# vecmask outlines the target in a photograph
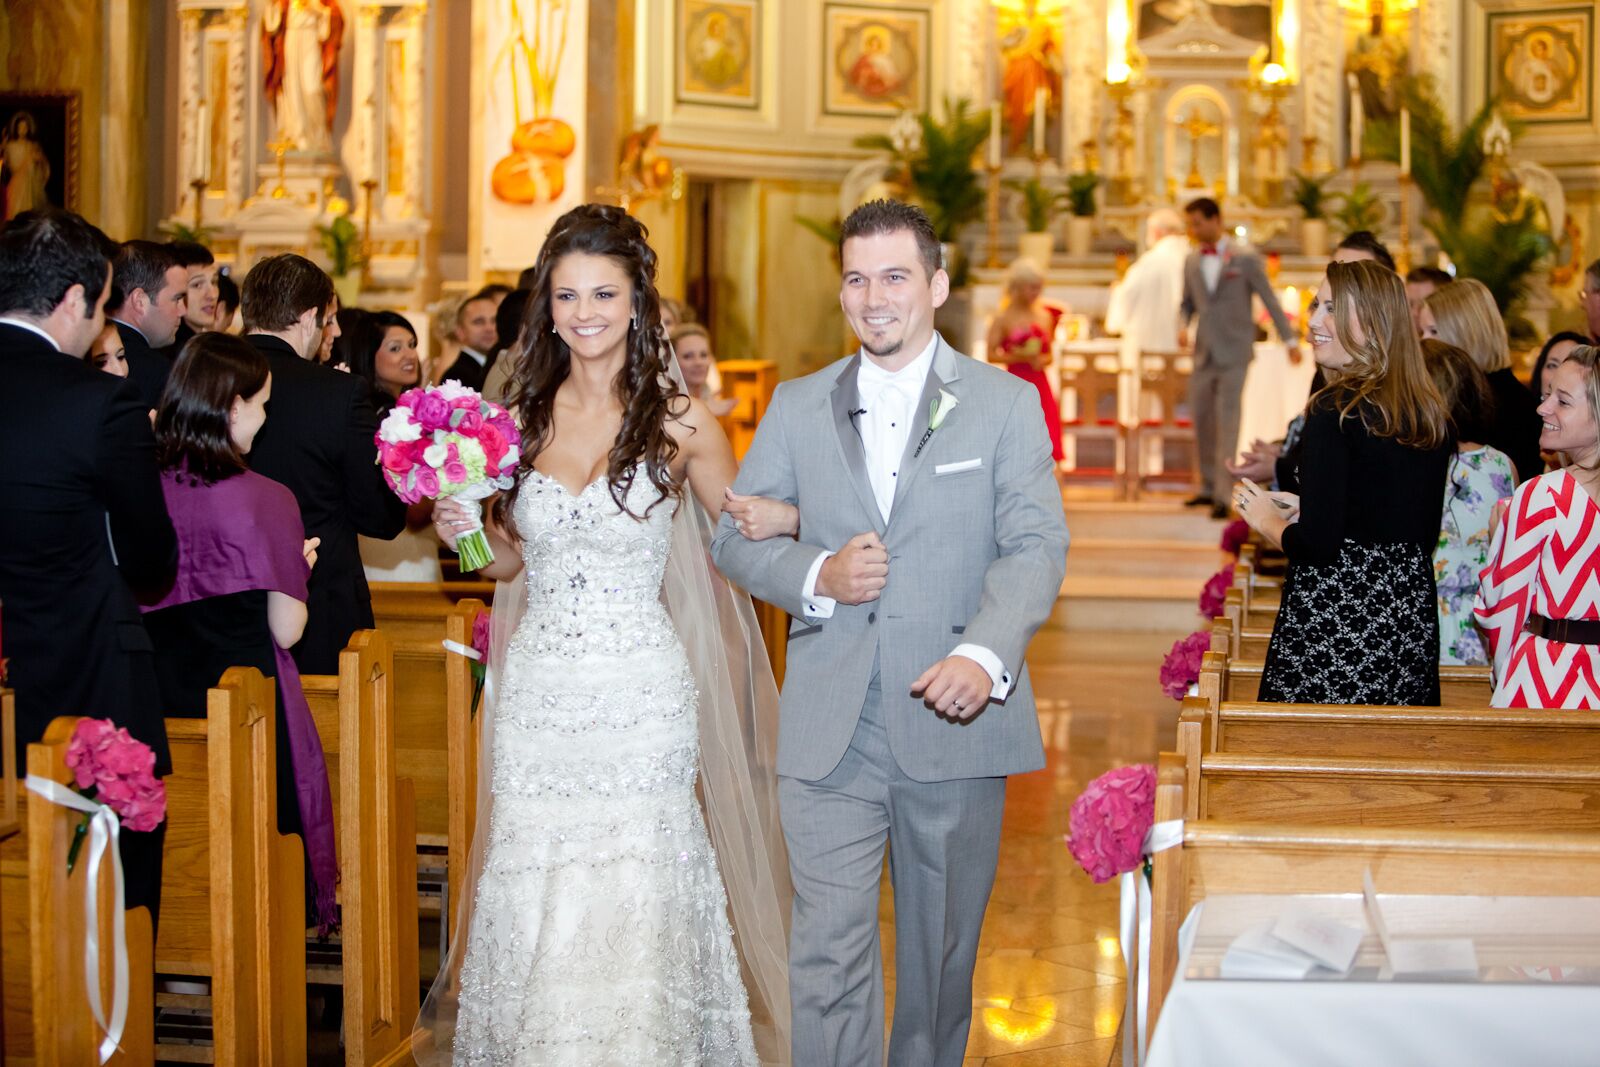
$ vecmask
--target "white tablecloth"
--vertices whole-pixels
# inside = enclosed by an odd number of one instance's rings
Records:
[[[1475,939],[1484,982],[1377,981],[1371,972],[1381,953],[1371,933],[1363,944],[1354,979],[1324,981],[1253,981],[1195,977],[1210,972],[1228,940],[1203,913],[1182,946],[1177,976],[1164,1005],[1148,1052],[1147,1067],[1412,1067],[1520,1067],[1593,1067],[1600,1062],[1600,985],[1550,981],[1514,981],[1510,960],[1549,962],[1555,957],[1592,965],[1596,949],[1596,900],[1566,902],[1577,906],[1568,918],[1560,902],[1517,898],[1383,898],[1385,914],[1395,936],[1462,936],[1464,923],[1430,910],[1428,903],[1477,900],[1504,914],[1505,905],[1528,908],[1527,933],[1478,931]],[[1258,902],[1247,908],[1234,907],[1224,932],[1270,917],[1273,898],[1214,898],[1214,902]],[[1395,919],[1395,901],[1411,903],[1413,915],[1434,916],[1422,930]],[[1334,909],[1359,914],[1360,898],[1298,898],[1342,902]]]

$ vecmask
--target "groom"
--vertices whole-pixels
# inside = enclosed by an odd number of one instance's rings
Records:
[[[1054,604],[1064,571],[1068,534],[1036,391],[1020,379],[955,352],[933,329],[933,312],[949,295],[938,239],[921,209],[882,199],[860,206],[842,223],[842,305],[862,352],[778,388],[741,468],[735,490],[794,502],[801,512],[800,538],[747,541],[725,513],[712,546],[717,564],[732,581],[792,615],[779,732],[779,800],[795,891],[790,954],[794,1062],[799,1067],[861,1067],[883,1063],[883,986],[877,901],[884,849],[889,843],[896,918],[896,1007],[888,1061],[896,1067],[955,1067],[962,1062],[970,1021],[972,976],[982,920],[995,876],[1006,775],[1043,768],[1043,748],[1023,652]]]

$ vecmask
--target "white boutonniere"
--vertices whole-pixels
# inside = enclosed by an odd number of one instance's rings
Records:
[[[928,427],[913,454],[913,459],[918,456],[931,438],[932,434],[941,427],[948,414],[959,402],[958,398],[947,390],[941,388],[938,396],[931,401],[929,423]]]

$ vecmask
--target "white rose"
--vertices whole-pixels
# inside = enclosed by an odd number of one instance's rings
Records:
[[[431,468],[438,469],[445,464],[448,454],[448,449],[445,444],[435,443],[425,449],[423,455],[424,462]]]
[[[422,435],[422,426],[413,420],[409,410],[398,406],[390,411],[381,424],[379,431],[380,438],[387,444],[394,444],[419,440]]]

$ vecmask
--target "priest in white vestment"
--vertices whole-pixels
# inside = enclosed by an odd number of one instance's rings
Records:
[[[1122,335],[1119,365],[1127,386],[1138,376],[1140,351],[1178,352],[1178,333],[1185,260],[1190,248],[1184,221],[1175,209],[1164,208],[1154,211],[1146,221],[1146,250],[1132,265],[1110,293],[1105,323],[1106,333]],[[1141,414],[1134,409],[1136,390],[1120,389],[1121,404],[1129,409],[1119,411],[1119,417],[1127,426],[1138,422]]]

